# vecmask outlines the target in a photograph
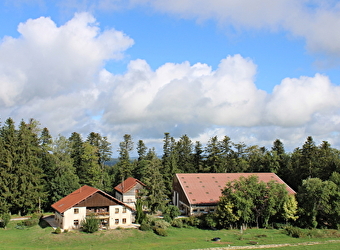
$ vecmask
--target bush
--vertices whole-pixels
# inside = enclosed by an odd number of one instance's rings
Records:
[[[170,222],[174,219],[181,214],[179,208],[176,206],[172,205],[168,205],[165,209],[163,213],[163,216],[166,221]]]
[[[35,214],[32,214],[31,218],[23,221],[22,220],[21,225],[28,227],[31,227],[39,224],[40,219],[42,218],[42,214],[38,213],[33,213]]]
[[[160,220],[154,220],[152,224],[153,226],[158,228],[167,229],[170,225],[170,223],[164,220],[158,219]]]
[[[189,226],[196,227],[197,227],[201,224],[201,220],[198,218],[194,216],[190,216],[190,217],[183,219],[183,223]]]
[[[171,224],[171,226],[179,228],[182,228],[183,226],[183,221],[180,219],[174,219]]]
[[[172,222],[172,219],[169,214],[164,214],[163,217],[164,220],[170,223]]]
[[[6,227],[8,224],[11,218],[11,215],[9,213],[5,213],[1,215],[0,214],[0,218],[2,221],[0,223],[0,227],[5,228],[6,228]]]
[[[89,233],[93,233],[97,231],[98,231],[99,227],[99,223],[98,218],[97,220],[93,214],[91,214],[83,220],[81,224],[82,228],[83,231]]]
[[[142,223],[139,229],[142,231],[151,231],[152,229],[151,225],[146,223]]]
[[[157,227],[153,227],[155,228],[153,229],[156,234],[161,236],[165,236],[164,237],[168,235],[166,230],[162,228]]]
[[[55,234],[61,234],[62,232],[60,228],[61,227],[57,227],[55,230]]]
[[[295,238],[301,238],[305,236],[305,235],[301,229],[297,227],[289,226],[285,228],[285,232],[286,234]]]

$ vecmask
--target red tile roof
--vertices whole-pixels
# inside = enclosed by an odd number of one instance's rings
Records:
[[[116,186],[114,189],[123,194],[124,193],[128,192],[130,190],[138,183],[142,185],[143,186],[145,186],[145,184],[140,181],[139,180],[132,177],[129,177],[124,181]]]
[[[107,196],[111,199],[118,203],[127,207],[133,210],[135,210],[132,208],[120,201],[99,189],[85,185],[70,194],[56,202],[51,207],[60,213],[62,213],[71,208],[80,202],[86,199],[90,196],[98,192],[99,192]]]
[[[259,177],[259,181],[268,182],[272,180],[285,185],[287,190],[289,194],[295,194],[295,191],[292,189],[274,173],[192,173],[185,173],[183,174],[176,174],[176,178],[177,178],[190,204],[216,204],[219,200],[220,195],[221,197],[221,191],[225,186],[227,182],[237,180],[242,176],[247,178],[251,175],[255,175]]]

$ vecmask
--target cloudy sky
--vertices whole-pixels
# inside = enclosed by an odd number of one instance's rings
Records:
[[[55,136],[61,134],[68,136],[74,131],[86,135],[93,131],[108,137],[115,152],[124,134],[131,134],[135,142],[141,138],[149,146],[160,152],[165,131],[177,138],[186,134],[194,141],[198,140],[205,144],[215,134],[221,139],[227,134],[233,142],[270,147],[275,139],[281,139],[289,150],[302,145],[308,135],[312,135],[317,144],[326,139],[335,147],[340,148],[340,5],[337,0],[171,0],[0,0],[0,116],[2,122],[10,116],[18,123],[23,119],[35,118]]]

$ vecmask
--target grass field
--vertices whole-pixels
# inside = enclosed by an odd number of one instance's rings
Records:
[[[45,225],[22,229],[15,228],[17,222],[11,221],[7,229],[0,229],[0,249],[117,249],[121,250],[130,249],[184,249],[227,248],[229,246],[252,246],[255,242],[259,245],[282,244],[289,244],[292,246],[281,246],[278,248],[265,248],[268,249],[340,249],[340,238],[293,238],[282,233],[282,230],[256,229],[248,229],[241,234],[239,230],[204,230],[193,228],[169,228],[167,237],[158,236],[151,232],[145,232],[135,229],[128,229],[101,231],[91,234],[74,231],[61,234],[54,234],[52,228]],[[221,238],[220,242],[214,242],[210,240],[216,237]],[[313,241],[312,245],[296,245]]]

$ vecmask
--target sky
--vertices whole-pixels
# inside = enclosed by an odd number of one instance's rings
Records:
[[[340,148],[340,21],[340,2],[333,0],[171,0],[0,0],[0,117],[2,124],[9,116],[18,123],[33,118],[39,121],[42,127],[47,127],[53,136],[63,135],[68,137],[73,132],[81,133],[85,139],[90,132],[96,132],[109,138],[115,155],[124,134],[131,134],[136,146],[138,140],[143,140],[148,148],[154,147],[161,154],[165,131],[177,139],[186,133],[193,142],[199,141],[204,145],[215,135],[222,140],[226,134],[233,142],[270,148],[276,139],[280,139],[288,152],[302,146],[308,136],[312,136],[318,146],[323,141],[328,141],[334,148]]]

